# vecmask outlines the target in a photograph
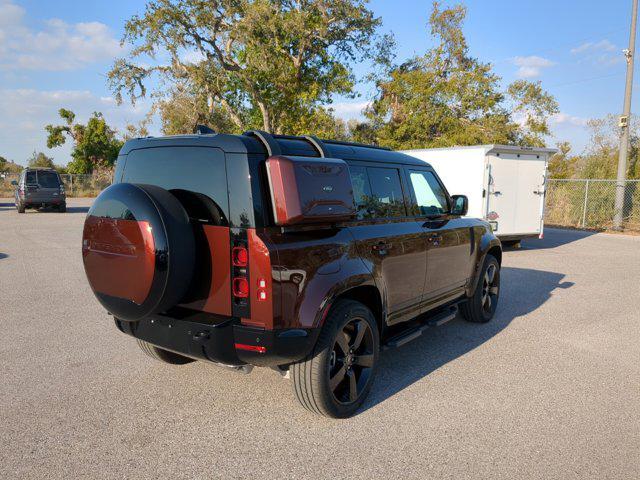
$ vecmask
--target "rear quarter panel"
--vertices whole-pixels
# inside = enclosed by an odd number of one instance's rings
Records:
[[[274,310],[274,328],[313,328],[319,326],[332,298],[353,287],[365,285],[375,285],[372,276],[358,255],[353,238],[346,228],[291,232],[271,231],[269,237],[273,246],[277,251],[277,255],[272,256],[274,263],[272,267],[274,296],[279,295],[281,300]]]

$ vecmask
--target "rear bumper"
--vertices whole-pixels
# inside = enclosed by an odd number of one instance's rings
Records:
[[[318,329],[265,330],[241,325],[238,318],[228,318],[219,323],[201,322],[158,315],[135,322],[127,322],[116,319],[116,325],[122,332],[167,350],[193,358],[231,366],[253,365],[269,367],[290,364],[305,358],[312,350],[319,333]]]
[[[56,197],[40,197],[19,195],[18,198],[20,202],[26,205],[59,205],[66,202],[66,198],[64,195]]]

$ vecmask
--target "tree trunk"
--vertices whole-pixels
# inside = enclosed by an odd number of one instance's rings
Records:
[[[263,129],[268,133],[273,133],[273,127],[271,119],[270,113],[264,103],[261,102],[257,102],[258,105],[262,114],[263,120]]]

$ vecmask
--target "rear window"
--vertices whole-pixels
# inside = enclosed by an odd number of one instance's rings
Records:
[[[60,181],[57,173],[49,171],[37,171],[37,182],[40,187],[45,188],[58,188],[60,185]],[[30,172],[26,175],[28,175],[33,172]]]
[[[36,171],[27,171],[25,179],[25,183],[28,185],[37,185],[37,176]]]
[[[224,152],[220,149],[207,147],[157,147],[134,150],[127,155],[122,182],[155,185],[171,191],[178,196],[187,209],[190,216],[203,221],[221,223],[217,216],[216,210],[224,217],[221,222],[225,224],[228,214],[228,201],[226,169]],[[211,205],[211,201],[216,206],[214,210]],[[196,195],[188,196],[189,192]]]

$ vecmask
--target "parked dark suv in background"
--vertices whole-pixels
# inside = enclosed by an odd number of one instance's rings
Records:
[[[66,212],[66,197],[64,187],[59,175],[54,169],[48,168],[26,168],[22,172],[18,181],[11,182],[16,186],[15,193],[15,205],[19,213],[24,213],[26,208],[54,207],[60,212]]]
[[[119,154],[113,185],[100,194],[87,215],[83,235],[83,261],[90,285],[121,331],[134,337],[149,356],[176,365],[199,359],[249,371],[252,366],[272,367],[291,377],[294,391],[301,404],[311,411],[333,417],[353,415],[370,390],[381,348],[398,346],[455,317],[459,307],[467,321],[486,322],[493,317],[499,296],[501,245],[486,222],[463,217],[467,209],[466,196],[450,196],[431,166],[409,156],[377,147],[304,137],[276,136],[253,130],[242,135],[210,134],[138,139],[127,142]]]

